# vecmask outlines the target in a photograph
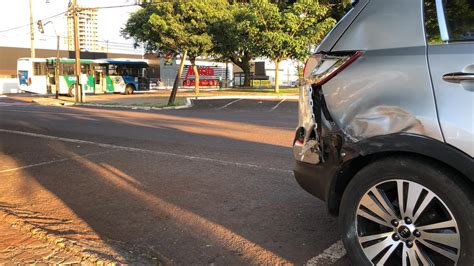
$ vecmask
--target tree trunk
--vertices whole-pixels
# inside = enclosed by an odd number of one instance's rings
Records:
[[[232,62],[241,68],[244,73],[244,87],[250,87],[251,79],[251,69],[250,62],[252,58],[251,54],[246,52],[242,57],[233,57],[229,58]]]
[[[275,65],[275,93],[279,94],[279,62],[280,64],[279,60],[275,60],[277,61],[274,61]]]
[[[192,63],[193,70],[195,77],[195,95],[198,96],[199,94],[199,88],[200,90],[199,81],[199,77],[198,68],[195,62],[195,59],[191,59],[191,63]]]
[[[251,85],[251,67],[250,62],[252,58],[251,54],[247,52],[245,52],[241,59],[242,67],[241,67],[244,73],[244,87],[250,87]]]
[[[244,87],[249,87],[251,86],[251,82],[250,63],[248,60],[245,64],[244,62],[243,65],[242,69],[244,73]]]
[[[175,100],[181,77],[184,67],[185,59],[186,61],[187,51],[184,51],[183,55],[182,56],[179,69],[174,82],[173,86],[168,103],[169,106],[174,105]]]

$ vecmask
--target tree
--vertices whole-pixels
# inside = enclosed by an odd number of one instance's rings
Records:
[[[251,62],[256,52],[256,48],[254,40],[251,37],[253,32],[259,31],[251,22],[251,13],[247,5],[236,3],[229,6],[226,13],[224,13],[218,21],[210,26],[209,30],[212,36],[214,44],[213,53],[219,58],[225,61],[230,61],[241,68],[244,73],[244,86],[249,88],[250,84]]]
[[[352,1],[350,0],[322,0],[321,2],[330,6],[330,17],[334,18],[337,22],[338,21],[350,10]]]
[[[284,6],[272,3],[268,0],[251,0],[249,7],[252,13],[251,22],[259,31],[252,32],[252,38],[255,42],[260,55],[271,59],[275,64],[275,92],[279,94],[279,65],[282,60],[291,59],[296,59],[301,60],[307,57],[310,53],[310,47],[319,43],[324,36],[334,25],[336,21],[328,16],[330,11],[329,6],[319,4],[318,0],[296,0],[293,4]]]
[[[185,59],[185,54],[188,55],[192,65],[195,77],[195,93],[199,95],[199,74],[196,63],[196,58],[200,56],[205,56],[210,53],[213,46],[211,36],[208,32],[209,24],[214,23],[219,17],[228,4],[225,0],[183,0],[181,1],[172,1],[154,2],[132,14],[121,33],[126,37],[132,38],[138,43],[145,43],[145,48],[149,51],[170,52],[183,55],[181,58],[181,64],[170,99],[170,103],[176,92]]]
[[[146,5],[142,6],[145,8],[140,9],[131,15],[121,33],[126,38],[133,38],[136,46],[141,43],[144,44],[146,52],[157,52],[163,56],[164,54],[171,53],[175,56],[181,54],[181,63],[176,76],[175,79],[168,103],[168,105],[173,105],[175,100],[178,87],[180,82],[180,78],[184,67],[184,63],[186,59],[186,51],[180,50],[181,44],[179,39],[173,43],[169,43],[166,38],[166,34],[163,34],[162,27],[157,27],[150,22],[151,15],[158,14],[162,16],[166,15],[166,11],[173,9],[171,3],[155,3],[157,4]]]

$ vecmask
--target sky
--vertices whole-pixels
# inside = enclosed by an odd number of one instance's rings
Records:
[[[63,15],[57,16],[53,18],[47,19],[46,18],[56,15],[67,10],[69,0],[32,0],[33,4],[33,15],[35,34],[35,48],[56,49],[56,43],[55,30],[61,36],[67,37],[67,18]],[[0,9],[0,46],[17,47],[30,48],[29,11],[29,0],[0,0],[2,6]],[[124,39],[120,35],[120,30],[126,22],[130,13],[138,9],[138,5],[118,8],[99,9],[98,14],[98,39],[99,45],[105,45],[108,40],[110,52],[133,53],[142,53],[142,50],[133,48],[133,41]],[[77,0],[78,5],[85,7],[99,7],[128,5],[132,5],[136,2],[132,0]],[[48,21],[53,21],[44,27],[45,34],[41,34],[38,30],[36,23],[40,18],[44,23]],[[61,49],[66,49],[65,39],[61,39]]]

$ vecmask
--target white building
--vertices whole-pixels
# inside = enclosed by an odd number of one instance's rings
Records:
[[[91,8],[87,8],[78,12],[78,23],[79,43],[81,51],[89,51],[91,52],[98,51],[98,26],[97,9]],[[68,17],[68,50],[74,50],[74,25],[72,17]]]
[[[262,58],[256,58],[251,63],[251,72],[252,86],[257,87],[267,87],[275,85],[276,68],[274,62],[270,60]],[[285,60],[280,62],[278,72],[279,70],[279,86],[288,86],[292,87],[298,84],[299,77],[298,72],[298,68],[303,68],[303,62],[298,62],[294,60]],[[244,73],[238,66],[234,65],[234,85],[239,86],[243,85],[244,81]]]

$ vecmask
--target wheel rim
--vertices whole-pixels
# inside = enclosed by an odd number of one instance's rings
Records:
[[[453,265],[457,263],[460,252],[460,236],[457,222],[446,204],[433,192],[422,185],[408,180],[395,179],[382,182],[370,188],[363,196],[360,201],[357,209],[355,222],[359,244],[367,258],[373,263],[379,265],[431,265]]]

